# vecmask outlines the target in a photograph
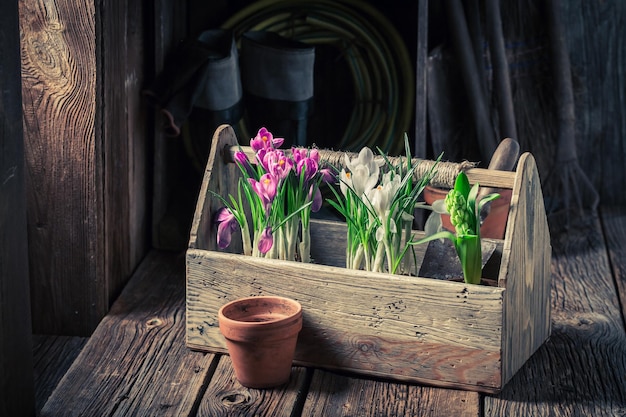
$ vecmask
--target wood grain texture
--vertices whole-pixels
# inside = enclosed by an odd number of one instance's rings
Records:
[[[563,23],[565,28],[575,86],[578,155],[583,166],[599,193],[603,204],[626,204],[626,194],[615,192],[616,187],[621,188],[626,182],[626,173],[623,162],[626,158],[626,97],[623,92],[626,91],[626,54],[623,53],[626,42],[626,3],[620,0],[596,1],[575,0],[561,2]]]
[[[189,351],[184,344],[184,275],[183,258],[176,254],[153,252],[146,260],[91,337],[42,410],[41,416],[147,416],[192,416],[197,406],[195,401],[215,367],[213,355]]]
[[[143,44],[143,28],[141,3],[124,1],[109,5],[91,0],[50,2],[42,1],[20,1],[22,66],[27,178],[28,232],[35,333],[89,335],[97,325],[147,250],[148,222],[146,215],[147,151],[138,96],[142,80]]]
[[[97,238],[103,233],[102,186],[102,158],[99,140],[102,134],[96,130],[96,77],[97,71],[95,35],[96,28],[94,3],[88,0],[77,3],[33,1],[20,1],[20,22],[23,34],[21,42],[25,140],[26,149],[29,253],[31,273],[31,296],[34,309],[33,328],[34,333],[76,333],[89,334],[106,311],[106,296],[96,289],[105,285],[102,267],[103,240]]]
[[[492,388],[500,384],[500,353],[503,288],[475,286],[429,279],[350,271],[344,268],[276,261],[246,256],[195,250],[187,250],[187,342],[190,347],[213,351],[225,351],[225,346],[217,325],[217,311],[222,304],[243,296],[276,294],[296,299],[303,305],[304,322],[295,359],[301,363],[336,369],[345,369],[372,375],[386,376],[409,380],[419,380],[437,384],[473,384]]]
[[[507,225],[498,285],[507,288],[503,309],[504,313],[502,349],[503,361],[503,381],[508,381],[534,352],[542,345],[549,336],[551,331],[550,304],[551,252],[550,237],[538,171],[532,154],[526,153],[519,158],[516,178],[511,200],[511,208]]]
[[[81,351],[88,339],[84,337],[56,336],[52,335],[33,335],[33,352],[34,372],[36,399],[36,410],[39,412],[63,376]]]
[[[250,389],[243,386],[237,381],[229,355],[222,355],[220,359],[210,384],[206,391],[201,397],[196,417],[264,416],[287,417],[297,415],[297,411],[303,401],[307,388],[310,371],[305,368],[293,366],[290,381],[285,385],[269,390]]]
[[[622,317],[626,319],[626,248],[623,243],[626,242],[626,208],[623,206],[603,206],[601,210],[602,231],[605,238],[608,251],[610,265],[616,286],[622,311]]]
[[[313,377],[303,410],[302,415],[314,417],[331,416],[357,416],[361,417],[386,416],[403,416],[446,417],[450,416],[467,417],[479,416],[479,409],[480,397],[477,393],[464,391],[440,389],[411,385],[405,385],[387,381],[359,379],[345,375],[316,370]]]
[[[150,194],[147,185],[151,183],[148,170],[150,148],[147,143],[145,109],[141,99],[140,89],[144,86],[144,7],[142,2],[124,0],[101,4],[101,13],[99,17],[103,26],[97,33],[97,66],[100,72],[98,88],[102,88],[102,96],[97,94],[96,123],[102,126],[102,143],[104,187],[102,201],[104,205],[104,227],[103,236],[105,248],[104,269],[107,309],[117,297],[133,271],[149,250],[149,198]]]
[[[553,331],[550,340],[540,348],[497,397],[485,397],[485,416],[508,416],[513,415],[536,416],[606,416],[623,415],[626,411],[626,381],[623,377],[626,373],[626,336],[600,226],[598,218],[592,217],[588,222],[580,224],[578,228],[552,235],[553,256],[552,261],[552,305]]]
[[[208,250],[217,250],[217,244],[210,230],[214,214],[222,204],[212,193],[224,196],[237,188],[240,172],[232,160],[230,149],[238,143],[233,129],[228,125],[222,125],[215,131],[212,139],[210,151],[191,226],[189,242],[189,248],[200,248]],[[231,243],[231,249],[242,251],[241,247],[236,239]]]
[[[429,23],[428,14],[428,0],[419,0],[417,8],[416,52],[415,69],[416,79],[415,86],[416,90],[415,117],[415,136],[414,140],[413,153],[416,157],[424,159],[427,157],[428,147],[427,115],[428,111],[427,106],[428,53],[428,27]]]
[[[18,5],[16,0],[11,0],[0,3],[0,108],[0,415],[21,417],[33,415],[35,411],[35,397],[32,370],[31,331],[31,315],[30,311],[28,255],[24,153],[21,98]]]

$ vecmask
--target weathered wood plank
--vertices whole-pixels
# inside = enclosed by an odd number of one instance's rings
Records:
[[[552,302],[553,330],[551,338],[527,363],[509,383],[499,396],[485,398],[485,416],[492,416],[604,416],[623,415],[626,409],[626,336],[600,226],[598,218],[592,217],[588,222],[566,232],[552,235],[553,256],[552,267]]]
[[[461,417],[476,417],[480,415],[480,395],[473,392],[441,389],[401,384],[390,382],[355,378],[345,375],[330,372],[315,370],[302,414],[304,416],[357,416],[361,417],[376,416],[403,416],[446,417],[450,416]]]
[[[184,181],[181,177],[181,157],[185,155],[183,139],[167,137],[162,127],[163,122],[162,116],[153,109],[150,114],[151,121],[150,130],[153,141],[153,167],[152,220],[152,245],[158,249],[184,249],[184,245],[180,248],[180,240],[185,241],[188,230],[184,230],[188,223],[187,213],[182,210],[169,211],[172,205],[176,206],[181,200],[177,192]],[[164,68],[167,57],[174,49],[178,43],[188,35],[188,22],[187,1],[171,0],[155,0],[144,4],[151,11],[147,14],[153,17],[153,60],[147,68],[146,77],[149,82],[153,81]]]
[[[195,414],[197,396],[202,392],[214,368],[214,355],[191,352],[184,344],[184,275],[183,258],[176,254],[153,252],[144,261],[108,314],[103,320],[41,411],[41,417],[92,415],[121,416],[186,416]]]
[[[322,265],[270,260],[248,256],[190,249],[187,253],[187,342],[190,347],[220,352],[225,351],[225,344],[217,326],[217,311],[222,304],[238,297],[266,294],[278,294],[299,300],[303,307],[304,322],[295,357],[299,363],[321,366],[331,369],[347,369],[371,375],[385,376],[446,386],[479,385],[487,389],[499,386],[503,288],[468,285],[431,279],[355,271]],[[417,369],[413,364],[417,362],[422,364]]]
[[[290,381],[283,386],[268,390],[250,389],[242,386],[236,379],[229,355],[222,355],[207,390],[200,400],[197,417],[261,416],[286,417],[297,415],[293,410],[298,408],[304,400],[308,381],[307,372],[311,372],[302,367],[293,367]]]
[[[82,337],[35,335],[33,338],[33,357],[36,400],[36,410],[40,411],[52,392],[78,355],[86,343],[88,338]]]
[[[508,381],[534,352],[540,347],[549,336],[551,331],[550,304],[551,253],[550,237],[539,176],[534,159],[530,154],[526,153],[519,158],[516,180],[510,205],[516,209],[510,211],[505,237],[499,279],[499,286],[507,288],[503,309],[504,313],[502,349],[503,381]]]
[[[624,93],[626,89],[626,55],[623,48],[626,43],[626,2],[619,0],[597,1],[570,0],[561,2],[562,13],[570,55],[573,76],[575,81],[578,155],[588,175],[596,187],[604,204],[626,204],[626,193],[614,191],[622,188],[626,181],[626,171],[623,166],[626,155],[626,97]]]
[[[427,98],[428,58],[428,26],[429,22],[428,13],[428,0],[419,0],[417,8],[417,20],[415,62],[415,69],[416,79],[415,86],[416,90],[415,101],[415,119],[414,124],[415,130],[415,134],[413,150],[414,156],[424,159],[427,158],[428,146],[427,115],[428,111],[427,106]]]
[[[32,369],[31,332],[31,319],[29,291],[29,282],[25,179],[21,95],[18,4],[16,0],[0,2],[0,120],[0,415],[20,417],[32,415],[35,411],[35,399]]]
[[[33,332],[39,334],[89,334],[106,312],[108,306],[98,289],[105,288],[105,280],[101,266],[103,250],[102,243],[102,202],[100,132],[96,127],[96,77],[97,71],[95,35],[96,29],[94,3],[89,0],[76,2],[20,1],[20,24],[22,32],[22,63],[25,141],[28,188],[28,227],[32,301],[33,305]]]
[[[622,317],[626,317],[626,248],[624,244],[626,241],[626,207],[622,206],[603,206],[600,211],[602,222],[602,229],[609,253],[609,257],[611,268],[615,281],[622,310]]]
[[[102,201],[104,205],[104,244],[107,252],[112,258],[104,257],[104,274],[106,278],[106,307],[110,306],[117,297],[133,271],[149,250],[149,206],[148,171],[150,150],[146,133],[145,107],[141,99],[140,89],[144,86],[144,45],[143,2],[124,0],[102,4],[100,18],[105,26],[95,37],[103,54],[97,56],[102,80],[102,97],[97,96],[96,118],[102,117],[102,144],[98,146],[103,154],[104,195]]]
[[[24,116],[27,180],[28,229],[34,333],[89,335],[97,325],[147,250],[148,221],[146,216],[147,151],[138,96],[142,81],[143,43],[142,2],[118,2],[111,4],[91,0],[46,2],[21,0],[20,5]]]

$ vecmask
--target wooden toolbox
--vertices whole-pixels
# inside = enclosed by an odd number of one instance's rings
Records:
[[[516,173],[473,168],[466,171],[470,182],[492,187],[513,189],[504,241],[497,239],[491,267],[485,269],[483,277],[493,280],[495,286],[475,285],[428,278],[355,271],[344,268],[345,244],[345,227],[341,222],[319,220],[312,227],[312,255],[316,262],[307,264],[250,257],[237,254],[237,244],[227,252],[218,250],[212,217],[222,204],[209,190],[225,196],[236,191],[239,171],[231,158],[238,142],[231,127],[224,124],[215,132],[191,230],[186,259],[187,292],[186,297],[186,342],[190,349],[226,353],[225,342],[218,328],[217,311],[226,302],[240,297],[259,295],[280,295],[298,300],[303,306],[304,325],[299,337],[295,360],[297,364],[411,382],[497,394],[550,335],[550,277],[551,245],[539,177],[533,156],[527,153],[520,157]]]

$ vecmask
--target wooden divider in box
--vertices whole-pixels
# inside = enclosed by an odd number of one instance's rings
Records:
[[[309,264],[252,257],[216,250],[216,230],[211,217],[222,204],[208,190],[225,196],[236,191],[239,172],[232,160],[232,150],[237,141],[231,126],[222,126],[215,133],[192,227],[187,255],[187,345],[192,349],[226,353],[226,346],[218,328],[217,313],[220,306],[233,299],[254,295],[281,295],[298,300],[303,305],[304,326],[299,339],[295,361],[304,365],[352,372],[390,379],[493,393],[500,391],[506,383],[550,335],[550,241],[538,174],[533,157],[527,153],[521,156],[516,173],[471,169],[466,172],[471,182],[513,190],[505,239],[498,242],[497,257],[500,261],[494,278],[498,286],[471,285],[433,279],[350,270],[342,267],[345,237],[344,227],[340,222],[318,221],[312,228],[312,250],[317,262]]]

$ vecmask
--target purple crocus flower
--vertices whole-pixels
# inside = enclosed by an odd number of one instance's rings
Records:
[[[238,228],[238,223],[235,217],[228,207],[222,207],[217,213],[215,218],[215,222],[218,223],[217,240],[218,247],[221,249],[225,249],[229,246],[231,241],[232,233],[236,232]]]
[[[297,164],[302,160],[308,157],[308,150],[305,148],[300,148],[292,147],[291,151],[293,160]]]
[[[263,254],[265,254],[270,250],[273,245],[273,236],[271,231],[271,227],[266,227],[262,233],[258,243],[258,247],[259,251]]]
[[[234,155],[235,162],[242,166],[245,170],[247,172],[248,176],[254,176],[254,169],[251,164],[249,159],[245,153],[246,152],[240,151],[236,151]]]
[[[314,178],[318,171],[318,166],[317,162],[313,159],[309,157],[303,159],[298,162],[296,171],[301,175],[303,175],[305,180],[307,182]]]
[[[267,150],[263,154],[260,162],[264,170],[280,180],[285,179],[289,174],[293,166],[293,161],[285,155],[285,153],[281,150]]]
[[[248,178],[248,180],[256,194],[259,196],[265,208],[266,212],[268,212],[274,199],[276,195],[277,190],[278,180],[270,174],[266,172],[258,181],[252,178]]]
[[[261,127],[258,132],[255,138],[251,139],[250,144],[251,148],[256,152],[262,149],[273,148],[277,148],[281,146],[284,142],[284,138],[274,138],[273,134],[268,130],[264,127]]]

